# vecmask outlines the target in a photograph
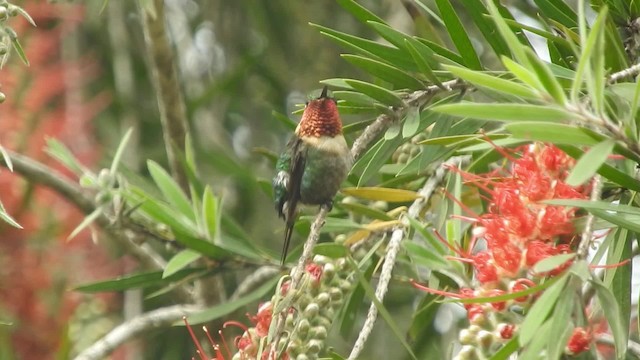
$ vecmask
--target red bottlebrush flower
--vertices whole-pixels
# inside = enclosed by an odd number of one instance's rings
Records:
[[[487,252],[481,252],[472,256],[473,264],[475,268],[476,277],[480,283],[484,283],[482,284],[498,281],[498,276],[497,271],[495,266],[492,262],[491,255]]]
[[[512,293],[517,292],[524,291],[530,288],[535,286],[535,283],[529,279],[525,278],[520,278],[515,281],[511,286],[510,290]],[[515,298],[514,301],[519,302],[526,302],[529,298],[529,296],[523,296],[521,297]]]
[[[256,335],[263,337],[267,335],[268,333],[272,318],[272,311],[273,307],[271,302],[267,302],[260,305],[258,312],[255,316],[249,316],[250,320],[254,323],[256,331]]]
[[[505,340],[508,340],[512,338],[515,330],[515,325],[511,324],[502,323],[497,326],[497,330],[500,337]]]
[[[585,329],[581,327],[576,327],[573,332],[568,342],[565,350],[568,354],[575,355],[586,351],[590,348],[591,344],[593,338],[591,333]]]
[[[501,301],[497,302],[491,302],[490,304],[493,309],[497,311],[502,311],[506,309],[507,305],[508,304],[504,301]],[[482,296],[493,297],[500,296],[505,294],[505,291],[498,289],[492,289],[482,294],[484,295]]]
[[[311,277],[317,285],[319,283],[323,273],[323,269],[322,266],[314,263],[308,263],[306,267],[306,271]]]
[[[495,246],[491,248],[491,254],[493,258],[495,265],[501,269],[502,273],[506,273],[510,277],[515,276],[519,271],[521,267],[522,253],[520,248],[510,243],[506,243],[501,246]]]

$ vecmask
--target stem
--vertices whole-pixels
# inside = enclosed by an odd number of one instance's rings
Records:
[[[189,315],[202,310],[201,308],[190,305],[174,305],[147,312],[121,324],[112,330],[106,335],[76,356],[73,360],[97,360],[105,358],[119,346],[135,337],[154,329],[171,326],[185,316]]]
[[[143,19],[143,30],[153,85],[155,89],[163,131],[165,147],[172,175],[186,193],[189,194],[189,186],[186,174],[180,162],[180,158],[177,152],[185,150],[186,140],[189,131],[183,94],[179,82],[173,54],[168,37],[165,30],[165,6],[163,0],[153,0],[153,5],[155,9],[155,17],[140,8]]]
[[[593,228],[594,216],[591,212],[587,216],[587,218],[585,226],[581,236],[581,240],[577,252],[577,258],[584,259],[588,254],[588,250],[590,245],[593,238]],[[598,201],[600,197],[602,188],[602,180],[600,176],[596,174],[593,179],[592,188],[590,196],[590,201]]]

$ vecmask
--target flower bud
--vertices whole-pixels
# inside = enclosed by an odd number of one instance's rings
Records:
[[[0,6],[0,21],[4,21],[5,20],[9,17],[9,13],[6,7]]]
[[[327,338],[327,329],[324,327],[320,326],[316,326],[311,329],[311,334],[310,336],[315,339],[324,340]]]
[[[314,339],[309,341],[307,345],[307,349],[308,353],[315,354],[319,353],[324,345],[323,341],[322,341]]]
[[[459,342],[463,345],[470,345],[475,344],[476,339],[475,335],[471,333],[468,329],[462,329],[459,333],[459,338],[458,336]]]
[[[305,318],[310,319],[316,318],[318,314],[320,310],[320,309],[319,305],[315,303],[309,303],[304,310],[303,314]]]
[[[485,349],[489,349],[493,344],[494,342],[494,338],[493,333],[490,332],[486,330],[482,330],[477,334],[476,339],[477,343]]]
[[[478,359],[478,355],[475,347],[470,345],[464,345],[454,359],[461,360],[473,360]]]
[[[296,335],[301,339],[305,339],[307,336],[309,332],[310,326],[311,328],[309,320],[305,318],[301,318],[299,322],[298,323]]]
[[[3,103],[6,99],[6,95],[4,93],[0,92],[0,103]]]

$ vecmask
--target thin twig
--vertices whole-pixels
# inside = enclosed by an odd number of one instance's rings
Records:
[[[93,212],[96,208],[92,198],[88,195],[75,183],[67,179],[64,175],[53,169],[27,156],[6,150],[13,164],[13,171],[33,183],[43,185],[53,190],[74,205],[84,213],[89,214]],[[124,247],[127,251],[133,255],[149,269],[156,270],[162,269],[164,265],[164,260],[160,261],[162,258],[151,249],[144,249],[129,237],[117,230],[111,226],[111,220],[101,214],[95,221],[106,231],[107,235]],[[0,164],[6,165],[4,161],[0,161]]]
[[[382,268],[375,295],[381,304],[386,294],[401,243],[405,236],[406,230],[409,226],[409,222],[408,218],[416,218],[427,204],[430,198],[438,185],[444,178],[448,167],[453,165],[460,166],[462,162],[468,161],[468,157],[454,157],[439,166],[433,176],[430,177],[419,192],[420,197],[414,201],[407,211],[407,215],[402,220],[403,226],[397,228],[393,231],[388,245],[386,251],[385,259]],[[358,358],[372,330],[377,319],[378,310],[374,302],[371,303],[365,322],[353,347],[348,359],[351,360]]]
[[[578,258],[583,259],[588,255],[588,251],[591,243],[593,239],[593,228],[594,216],[592,213],[588,213],[584,229],[581,236],[581,239],[576,255]],[[593,179],[592,187],[590,197],[590,201],[597,201],[600,199],[602,187],[602,183],[600,175],[596,174]]]
[[[247,276],[245,278],[237,287],[235,291],[229,299],[229,301],[234,301],[254,290],[258,286],[264,284],[265,281],[271,278],[282,270],[279,267],[267,265],[268,266],[262,266],[257,269]]]
[[[616,82],[625,78],[635,76],[639,74],[640,74],[640,64],[635,64],[635,65],[612,74],[607,78],[607,83],[612,84]]]
[[[170,326],[184,317],[202,310],[200,307],[189,305],[174,305],[147,312],[128,321],[123,323],[112,330],[106,335],[76,356],[73,360],[99,360],[105,358],[119,346],[128,341],[151,330]]]
[[[155,9],[155,17],[148,13],[140,6],[143,19],[143,31],[149,59],[149,65],[157,98],[161,122],[163,130],[164,142],[169,162],[169,166],[173,176],[185,192],[189,194],[188,178],[180,162],[180,158],[176,151],[185,151],[186,137],[189,132],[184,98],[179,81],[174,59],[174,55],[166,32],[164,0],[153,0],[153,5]]]

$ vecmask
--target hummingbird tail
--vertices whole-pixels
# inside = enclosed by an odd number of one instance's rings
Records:
[[[281,262],[281,266],[284,265],[285,261],[287,257],[288,250],[290,243],[291,238],[294,224],[292,223],[287,222],[285,232],[285,237],[282,251]]]

